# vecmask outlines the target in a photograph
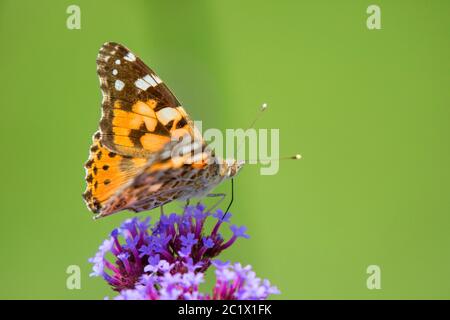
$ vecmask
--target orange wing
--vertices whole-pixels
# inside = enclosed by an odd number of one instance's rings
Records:
[[[162,150],[153,154],[146,162],[143,167],[141,162],[135,164],[139,167],[140,173],[134,176],[125,183],[121,184],[120,189],[111,197],[106,202],[102,202],[95,212],[97,212],[96,218],[104,217],[125,209],[138,212],[155,208],[177,199],[188,199],[199,194],[202,194],[221,181],[220,170],[220,165],[216,163],[208,163],[210,154],[200,146],[196,149],[185,149],[185,152],[175,152],[175,150],[182,151],[184,147],[191,146],[190,141],[178,142],[171,141],[170,143],[166,144]],[[193,150],[195,155],[193,158],[192,154]]]
[[[97,71],[99,76],[103,98],[102,108],[103,114],[100,124],[101,140],[104,146],[114,152],[135,157],[147,157],[159,150],[172,139],[181,137],[187,134],[192,136],[196,135],[196,139],[201,139],[200,134],[196,131],[192,122],[183,108],[169,89],[153,71],[143,63],[141,59],[137,57],[125,47],[116,43],[105,43],[101,48],[97,60]]]
[[[103,146],[100,140],[100,134],[97,132],[93,137],[93,144],[90,150],[90,155],[88,160],[85,164],[86,172],[86,179],[87,185],[86,190],[83,196],[88,207],[92,212],[96,213],[100,212],[101,208],[124,186],[138,174],[147,163],[147,158],[133,158],[128,156],[124,156],[111,151]]]

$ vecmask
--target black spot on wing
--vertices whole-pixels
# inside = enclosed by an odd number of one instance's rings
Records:
[[[184,117],[182,118],[181,118],[180,122],[179,120],[176,126],[177,130],[178,129],[182,128],[187,125],[187,121]]]
[[[142,136],[146,134],[146,132],[139,129],[138,130],[132,129],[130,131],[129,137],[133,144],[135,148],[140,149],[144,148],[143,147],[142,144],[140,140]]]
[[[94,161],[93,159],[89,159],[85,164],[85,168],[89,169],[90,168],[92,167]]]

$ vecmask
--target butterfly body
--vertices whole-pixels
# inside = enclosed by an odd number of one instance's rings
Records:
[[[201,197],[205,195],[224,180],[237,174],[243,163],[232,160],[226,161],[216,158],[203,140],[182,106],[160,78],[137,57],[122,45],[114,43],[105,43],[100,50],[97,60],[97,70],[103,95],[102,114],[99,131],[94,134],[89,158],[85,165],[87,186],[83,196],[89,209],[100,217],[106,216],[125,209],[137,212],[156,208],[174,200],[184,200]]]

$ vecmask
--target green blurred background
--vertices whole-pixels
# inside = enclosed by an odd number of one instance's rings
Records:
[[[450,201],[449,103],[450,93],[450,1],[238,1],[10,1],[0,0],[0,13],[1,170],[1,253],[0,298],[100,299],[113,293],[100,278],[89,278],[90,266],[87,261],[110,231],[132,213],[127,212],[94,222],[81,197],[84,187],[84,168],[92,135],[99,121],[101,99],[95,62],[99,47],[106,41],[116,41],[128,46],[154,69],[170,86],[194,118],[204,120],[204,127],[233,128],[247,126],[261,103],[267,102],[270,108],[258,124],[259,128],[280,128],[281,154],[302,153],[303,161],[284,161],[277,176],[261,176],[257,166],[246,167],[236,181],[236,200],[232,209],[235,223],[248,226],[251,239],[241,241],[227,252],[224,258],[252,265],[259,276],[270,279],[283,292],[278,298],[292,299],[341,298],[450,298]],[[73,264],[80,265],[82,273],[82,290],[66,290],[66,267]],[[369,31],[366,27],[366,8],[374,3],[381,7],[382,30]],[[72,3],[81,7],[81,30],[66,29],[67,7]],[[373,263],[381,267],[381,290],[368,290],[366,268]],[[225,183],[217,191],[228,192],[230,185]],[[157,218],[159,210],[149,213]]]

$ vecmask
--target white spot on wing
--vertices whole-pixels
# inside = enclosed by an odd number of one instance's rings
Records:
[[[121,62],[118,58],[115,62],[115,64],[120,65],[121,63]]]
[[[135,84],[136,87],[140,89],[145,91],[146,90],[150,87],[150,86],[151,85],[142,79],[140,78],[136,80],[134,84]]]
[[[153,87],[157,85],[157,83],[150,75],[146,75],[143,79],[144,80],[147,82]]]
[[[156,82],[158,84],[162,83],[162,81],[157,75],[153,74],[152,76]]]
[[[171,121],[176,119],[180,116],[176,109],[169,107],[167,107],[160,110],[156,113],[159,121],[164,125],[165,125]]]
[[[112,73],[113,75],[117,75],[118,73],[117,69],[113,69]]]
[[[126,56],[123,58],[128,61],[133,62],[137,59],[136,58],[134,54],[130,52],[128,52]]]
[[[125,86],[124,82],[123,82],[120,80],[116,80],[115,83],[115,88],[117,91],[121,91],[124,87]]]
[[[134,83],[136,87],[140,89],[145,91],[146,90],[150,87],[154,87],[158,85],[158,84],[162,82],[158,77],[147,75],[142,78],[138,78]]]

